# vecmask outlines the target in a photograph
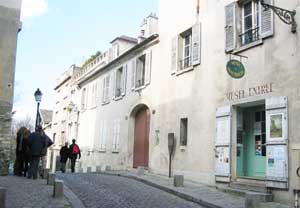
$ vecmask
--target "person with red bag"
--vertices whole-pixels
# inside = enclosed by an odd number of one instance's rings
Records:
[[[81,158],[81,154],[79,146],[74,142],[77,140],[73,139],[72,142],[72,143],[69,148],[69,152],[70,156],[69,155],[71,162],[71,172],[74,173],[75,171],[75,166],[77,157],[79,156],[79,160]]]

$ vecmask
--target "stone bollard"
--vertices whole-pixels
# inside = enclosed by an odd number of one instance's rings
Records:
[[[79,167],[81,168],[78,168],[78,173],[83,173],[83,168]]]
[[[44,169],[43,172],[43,179],[47,179],[48,177],[48,175],[50,171],[50,169]]]
[[[137,175],[139,175],[140,176],[145,174],[145,168],[142,166],[138,166],[137,171]]]
[[[184,176],[182,175],[174,175],[174,186],[177,187],[183,187],[184,181]]]
[[[55,173],[48,173],[47,181],[47,185],[54,185],[55,177]]]
[[[101,171],[101,166],[96,166],[96,173],[100,173]]]
[[[53,192],[53,197],[56,198],[60,198],[64,196],[63,192],[64,186],[64,182],[62,180],[58,180],[56,179],[54,183]]]
[[[5,204],[6,194],[6,189],[1,187],[0,188],[0,208],[5,208]]]
[[[111,171],[111,166],[107,165],[105,165],[105,169],[103,170],[107,171]]]
[[[91,173],[92,172],[92,168],[91,167],[87,167],[87,173]]]

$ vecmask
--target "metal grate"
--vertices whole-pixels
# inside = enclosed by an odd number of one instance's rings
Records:
[[[244,33],[239,35],[241,43],[243,44],[241,45],[245,45],[256,41],[259,40],[259,27],[256,27],[256,28],[249,30],[248,31]]]

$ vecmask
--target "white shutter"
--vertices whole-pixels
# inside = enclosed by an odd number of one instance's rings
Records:
[[[124,96],[125,96],[126,92],[126,88],[127,76],[127,72],[128,64],[125,64],[123,67],[122,82],[121,86],[122,88],[121,95]]]
[[[113,140],[112,149],[115,150],[116,150],[117,136],[117,120],[114,120],[113,123]]]
[[[133,59],[131,63],[131,89],[134,90],[135,88],[136,73],[136,59]]]
[[[105,96],[105,102],[109,102],[110,101],[109,96],[110,88],[111,82],[110,84],[111,80],[110,75],[107,75],[106,79],[106,83]]]
[[[195,65],[200,64],[201,60],[201,25],[200,23],[196,23],[192,28],[192,65]]]
[[[236,46],[236,6],[236,2],[233,2],[225,7],[225,47],[225,51],[228,52],[233,50]]]
[[[271,9],[270,9],[265,10],[265,9],[261,4],[259,0],[260,12],[260,32],[261,38],[266,38],[273,35],[274,33],[274,28],[273,13]],[[273,5],[273,0],[265,0],[264,2],[267,4],[269,4]]]
[[[111,86],[112,90],[111,95],[112,93],[112,99],[114,100],[116,96],[116,81],[117,81],[116,77],[117,69],[114,69],[111,74]]]
[[[150,50],[150,51],[146,53],[145,68],[145,85],[149,85],[151,80],[151,75],[152,59],[152,50]]]
[[[104,127],[104,123],[102,119],[100,122],[100,149],[104,149],[103,144],[103,143],[104,133],[103,135],[104,131],[103,133]]]
[[[218,181],[229,182],[230,178],[230,156],[231,134],[231,106],[224,106],[218,108],[216,114],[216,127],[215,148],[215,171],[216,181]]]
[[[266,99],[266,161],[266,167],[267,187],[281,188],[286,189],[288,188],[288,151],[287,147],[288,139],[288,113],[287,97],[272,97]]]
[[[106,77],[103,78],[103,82],[102,97],[102,103],[105,103],[106,102],[105,98],[106,100]]]
[[[177,69],[178,62],[177,58],[178,44],[178,36],[177,36],[173,38],[172,37],[171,48],[171,74],[176,73]]]
[[[102,149],[105,149],[106,147],[107,135],[108,137],[107,132],[107,124],[106,120],[103,120],[103,132],[102,145]]]
[[[119,150],[120,148],[120,129],[121,119],[117,119],[117,123],[116,138],[116,149]]]

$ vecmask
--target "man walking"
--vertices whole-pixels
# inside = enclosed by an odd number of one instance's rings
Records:
[[[31,157],[30,160],[30,165],[28,174],[28,178],[30,178],[37,179],[38,169],[38,167],[40,159],[43,155],[49,144],[50,145],[52,144],[48,142],[48,139],[44,133],[41,126],[39,125],[38,125],[35,130],[35,132],[31,133],[29,137],[28,144],[30,152]]]
[[[71,162],[71,172],[74,173],[75,171],[75,166],[77,157],[79,154],[79,160],[81,157],[81,153],[79,147],[75,142],[75,138],[74,140],[73,138],[72,143],[70,146],[69,150]]]
[[[68,142],[65,142],[65,144],[62,148],[61,146],[60,153],[60,161],[61,165],[60,170],[63,172],[61,173],[65,173],[66,167],[66,163],[68,159],[69,155],[69,153]]]

